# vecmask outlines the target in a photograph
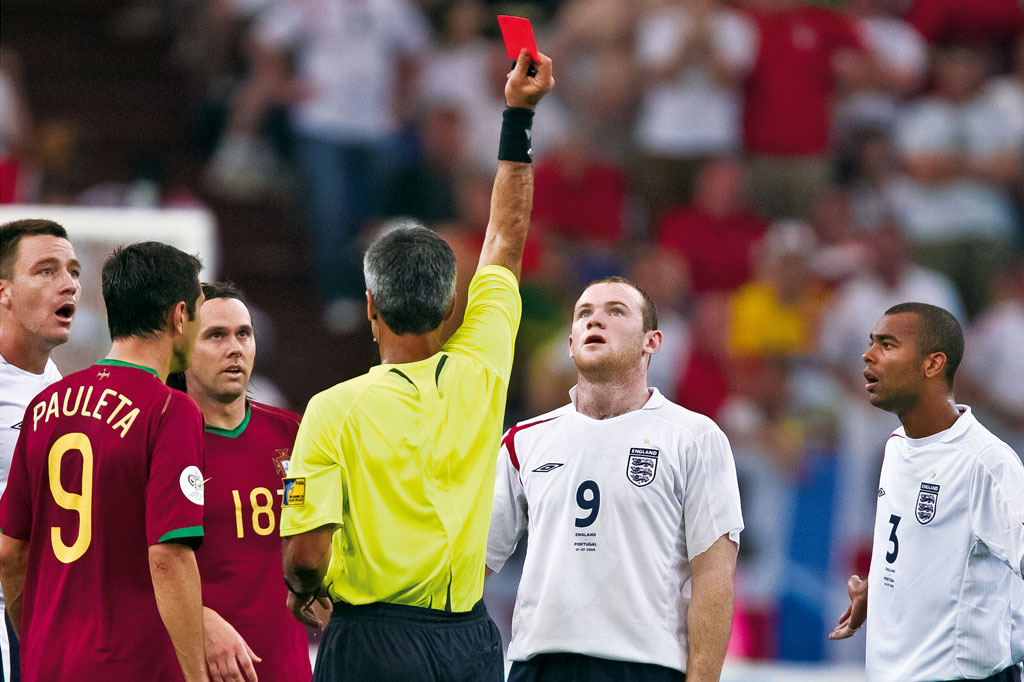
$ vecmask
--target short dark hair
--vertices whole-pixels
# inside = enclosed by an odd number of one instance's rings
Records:
[[[658,329],[658,314],[654,301],[646,291],[636,283],[626,278],[619,276],[609,276],[592,281],[588,284],[586,288],[599,284],[606,283],[617,283],[626,285],[633,288],[641,295],[643,302],[642,314],[643,332],[652,331]]]
[[[364,275],[367,286],[373,297],[373,303],[383,320],[395,334],[423,334],[437,329],[442,323],[455,295],[456,274],[454,253],[449,245],[436,233],[416,223],[408,222],[393,228],[376,239],[367,250],[364,257]]]
[[[221,298],[239,300],[244,304],[246,301],[244,294],[233,282],[227,281],[222,281],[218,282],[203,282],[201,286],[205,301]]]
[[[196,302],[201,292],[198,274],[202,266],[198,258],[164,243],[149,241],[118,247],[105,261],[102,271],[102,292],[107,311],[108,327],[112,339],[151,335],[164,329],[167,312],[179,302],[184,301],[190,318],[195,318]]]
[[[948,386],[952,387],[955,374],[962,360],[964,352],[964,335],[960,324],[950,312],[938,306],[916,302],[907,302],[890,307],[884,314],[889,315],[911,313],[918,316],[918,334],[917,343],[923,355],[940,352],[947,356],[944,374]]]
[[[9,279],[13,277],[18,248],[22,238],[31,236],[48,235],[64,239],[68,238],[65,228],[54,221],[43,219],[22,219],[0,225],[0,278]]]

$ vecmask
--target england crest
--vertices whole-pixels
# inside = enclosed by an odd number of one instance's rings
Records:
[[[634,447],[630,448],[626,471],[627,479],[637,487],[643,487],[649,485],[656,477],[659,449]]]
[[[941,486],[922,482],[916,504],[915,517],[920,524],[925,525],[932,521],[936,513],[937,497]]]

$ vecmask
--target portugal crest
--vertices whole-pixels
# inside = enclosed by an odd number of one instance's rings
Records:
[[[626,474],[628,480],[637,487],[643,487],[651,483],[656,475],[659,449],[632,447],[629,452]]]
[[[291,455],[290,448],[275,449],[276,456],[272,458],[278,476],[283,479],[288,476]]]
[[[932,521],[936,514],[937,498],[939,492],[940,486],[935,484],[923,483],[922,481],[916,505],[915,516],[920,524],[925,525]]]

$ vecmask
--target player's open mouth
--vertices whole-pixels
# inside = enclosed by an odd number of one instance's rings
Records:
[[[604,344],[605,342],[604,338],[598,335],[593,335],[586,337],[583,345],[588,345],[592,343]]]
[[[223,370],[224,373],[241,375],[242,371],[241,367],[237,365],[231,365]]]
[[[74,315],[75,311],[75,304],[69,303],[58,308],[55,313],[61,320],[70,322]]]
[[[878,379],[871,371],[865,370],[863,374],[867,382],[864,389],[871,390],[878,384]]]

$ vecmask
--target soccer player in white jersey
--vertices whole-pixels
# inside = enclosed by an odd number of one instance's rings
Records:
[[[615,276],[590,284],[575,304],[569,349],[579,374],[568,405],[510,428],[501,444],[486,563],[489,572],[500,570],[526,531],[530,543],[516,601],[510,652],[510,682],[597,682],[718,681],[724,660],[733,615],[733,576],[742,521],[734,462],[727,438],[711,419],[673,404],[647,383],[647,365],[662,343],[654,303],[637,285]]]
[[[79,278],[80,266],[64,227],[50,220],[26,219],[0,225],[0,495],[5,490],[12,458],[27,404],[43,389],[62,378],[50,356],[52,349],[67,341],[80,292]],[[7,622],[3,597],[0,591],[0,659],[2,663],[2,679],[10,682],[19,680],[17,639]]]
[[[849,638],[867,621],[867,669],[869,682],[929,682],[953,680],[1020,682],[1024,643],[1024,466],[1012,449],[981,426],[967,406],[955,403],[952,380],[965,351],[962,331],[956,319],[944,309],[921,303],[903,303],[888,309],[870,334],[870,346],[863,355],[870,404],[897,415],[902,424],[887,441],[880,479],[871,566],[867,581],[853,575],[847,584],[851,602],[830,639]]]

